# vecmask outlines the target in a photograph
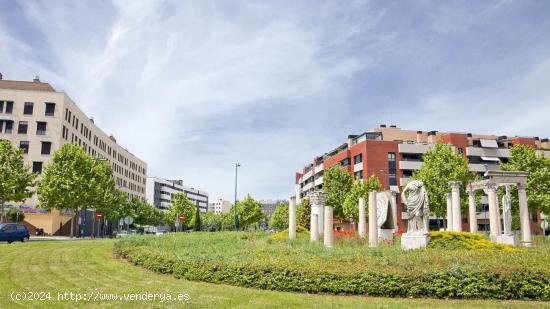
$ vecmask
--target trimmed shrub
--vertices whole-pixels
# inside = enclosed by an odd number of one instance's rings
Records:
[[[520,250],[514,246],[495,243],[485,239],[482,235],[466,232],[431,232],[430,235],[431,239],[429,245],[430,248],[450,249],[448,250],[456,249],[479,250],[479,249],[500,250],[516,252]]]
[[[550,247],[528,248],[513,252],[497,249],[478,248],[474,250],[457,248],[451,249],[429,248],[425,250],[404,251],[395,247],[384,247],[373,249],[360,245],[327,249],[318,244],[313,244],[305,237],[299,237],[294,241],[273,241],[270,235],[262,233],[214,233],[169,234],[160,237],[152,236],[133,236],[122,239],[116,243],[114,250],[116,254],[141,267],[160,273],[171,273],[177,278],[215,283],[222,283],[246,287],[272,290],[316,293],[349,294],[395,297],[478,298],[550,300]]]
[[[288,239],[288,229],[286,229],[286,230],[276,233],[271,236],[271,239],[278,241],[285,240],[283,239]],[[300,225],[297,225],[296,227],[296,231],[297,237],[300,237],[300,235],[307,236],[309,235],[309,231],[304,227]]]

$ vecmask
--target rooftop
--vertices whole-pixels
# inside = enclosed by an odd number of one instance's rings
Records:
[[[29,91],[40,91],[55,92],[56,90],[48,83],[42,83],[37,76],[33,81],[23,81],[7,80],[3,80],[0,76],[0,89],[26,90]]]

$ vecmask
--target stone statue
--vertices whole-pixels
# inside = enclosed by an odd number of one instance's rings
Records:
[[[508,236],[513,235],[512,232],[512,220],[511,205],[511,201],[510,190],[509,186],[506,186],[506,194],[504,195],[502,199],[503,215],[503,221],[504,229],[503,234]]]
[[[392,195],[391,191],[385,191],[381,192],[377,192],[376,196],[377,206],[377,224],[379,228],[384,229],[393,229],[395,228],[394,224],[394,220],[393,216],[396,216],[393,212]]]
[[[426,234],[428,233],[429,217],[429,210],[428,195],[426,190],[422,181],[418,180],[411,180],[406,186],[401,195],[402,201],[406,206],[408,215],[409,215],[407,233]]]

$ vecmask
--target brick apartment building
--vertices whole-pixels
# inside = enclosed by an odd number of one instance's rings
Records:
[[[322,189],[323,183],[323,171],[331,166],[338,165],[351,174],[356,178],[366,179],[371,175],[376,175],[384,188],[388,188],[397,193],[398,210],[397,215],[399,229],[406,230],[406,222],[403,218],[404,205],[400,201],[399,193],[402,187],[406,185],[415,170],[419,169],[423,163],[423,155],[438,141],[451,145],[468,160],[471,171],[483,175],[486,171],[499,170],[499,162],[507,162],[510,156],[510,147],[515,144],[523,144],[535,147],[546,156],[550,156],[550,143],[548,138],[541,139],[537,137],[518,137],[430,131],[415,131],[401,129],[394,125],[389,126],[381,125],[379,127],[358,135],[349,135],[347,141],[334,149],[320,156],[315,157],[312,163],[305,166],[302,171],[295,173],[295,195],[298,203],[309,191]],[[488,208],[486,195],[478,206],[477,218],[480,231],[488,230]],[[532,213],[530,217],[534,234],[542,234],[540,227],[541,213]],[[443,227],[443,219],[431,218],[430,223],[432,229],[438,229]],[[467,216],[463,216],[463,230],[468,230],[469,222]],[[341,226],[349,228],[349,224],[337,224]]]

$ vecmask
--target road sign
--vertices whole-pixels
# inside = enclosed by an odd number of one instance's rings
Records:
[[[549,224],[547,220],[543,220],[540,225],[543,230],[548,230]]]
[[[103,216],[103,214],[99,212],[96,212],[96,219],[101,219]]]
[[[133,218],[129,216],[128,216],[124,218],[124,223],[129,224],[131,224],[133,222]]]
[[[181,212],[178,216],[179,221],[180,220],[184,220],[185,219],[185,215],[182,213]]]

